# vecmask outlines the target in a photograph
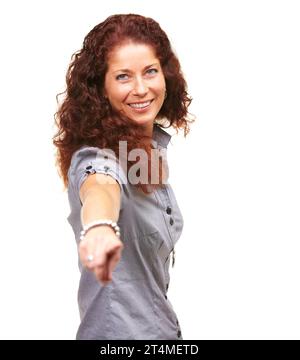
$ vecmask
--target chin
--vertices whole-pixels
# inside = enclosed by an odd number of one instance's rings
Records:
[[[135,122],[141,125],[149,125],[149,123],[153,123],[155,118],[156,117],[150,116],[148,114],[147,119],[145,116],[144,118],[140,116],[138,117],[139,116],[132,117],[132,115],[128,114],[126,115],[133,120]]]

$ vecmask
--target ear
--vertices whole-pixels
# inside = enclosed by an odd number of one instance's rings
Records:
[[[103,89],[102,94],[103,97],[107,100],[108,100],[107,94],[105,90],[106,89]]]
[[[105,82],[103,82],[101,87],[100,92],[101,96],[105,98],[107,97],[105,85]]]

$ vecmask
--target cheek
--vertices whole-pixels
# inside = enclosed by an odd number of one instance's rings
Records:
[[[125,101],[127,92],[120,88],[115,88],[110,94],[110,98],[111,102],[115,104],[115,105],[119,104],[119,105]]]
[[[159,98],[164,99],[165,95],[165,85],[161,86],[161,83],[160,86],[159,85],[156,89],[156,93],[159,95]]]
[[[164,97],[165,93],[166,85],[164,78],[160,79],[159,78],[156,84],[155,83],[155,87],[157,94],[158,94],[163,97]]]

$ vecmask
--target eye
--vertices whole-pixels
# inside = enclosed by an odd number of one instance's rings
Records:
[[[154,68],[150,68],[152,69],[148,69],[147,72],[148,73],[153,74],[158,72],[158,70]]]
[[[116,75],[116,80],[126,80],[126,78],[123,78],[129,75],[125,74],[121,74],[117,76]]]

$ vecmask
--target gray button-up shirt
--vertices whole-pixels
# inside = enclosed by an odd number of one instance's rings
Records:
[[[81,322],[75,338],[80,339],[97,339],[118,340],[141,339],[148,340],[182,339],[181,329],[176,315],[167,295],[167,291],[170,279],[169,272],[169,266],[175,244],[179,238],[183,227],[183,219],[172,189],[169,183],[148,195],[144,194],[129,183],[125,174],[116,166],[117,162],[113,155],[95,147],[83,146],[73,154],[68,174],[69,183],[68,190],[68,196],[71,211],[68,220],[74,232],[75,238],[78,244],[82,228],[81,217],[81,203],[79,195],[80,186],[90,173],[102,173],[110,175],[121,185],[121,204],[118,224],[121,229],[121,236],[124,246],[121,258],[114,271],[112,280],[105,287],[96,279],[93,273],[87,270],[79,263],[81,275],[78,293],[78,300]],[[171,136],[161,128],[155,124],[153,130],[153,139],[159,149],[167,148]]]

